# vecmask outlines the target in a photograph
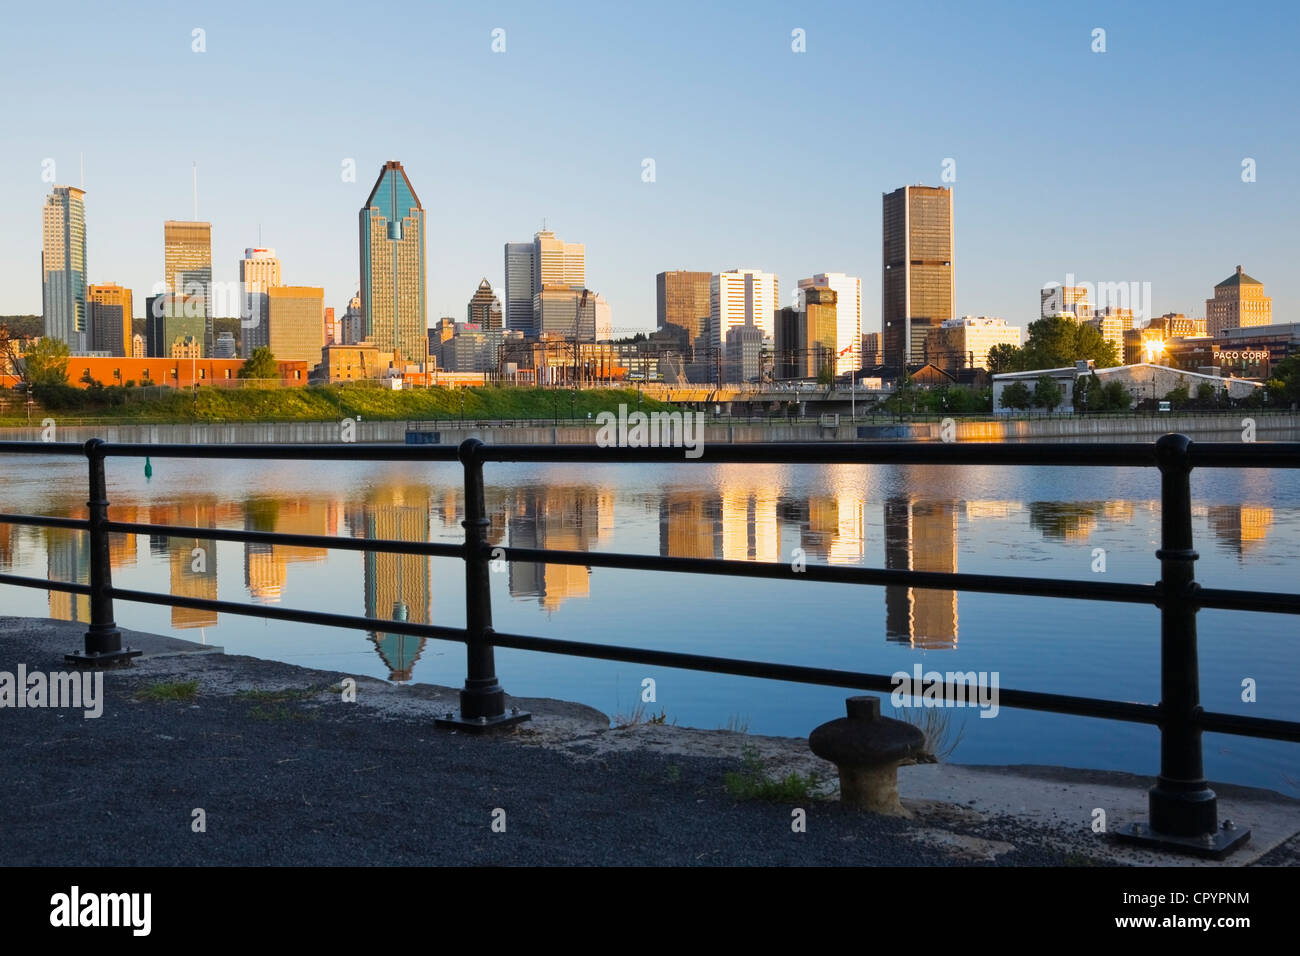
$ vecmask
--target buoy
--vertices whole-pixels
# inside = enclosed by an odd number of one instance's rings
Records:
[[[147,480],[151,478],[153,471],[150,458],[147,455],[144,470],[144,474]]]

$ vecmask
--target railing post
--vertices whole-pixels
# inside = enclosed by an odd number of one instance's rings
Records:
[[[460,694],[460,714],[449,713],[435,721],[437,725],[477,731],[502,728],[530,719],[531,715],[515,708],[507,714],[505,706],[505,693],[495,674],[494,648],[489,641],[492,630],[489,554],[487,548],[487,529],[490,525],[486,510],[482,457],[478,454],[484,443],[477,439],[467,439],[459,445],[459,456],[464,468],[465,515],[462,525],[465,529],[464,555],[466,583],[467,676]]]
[[[1155,786],[1149,791],[1149,824],[1130,824],[1119,829],[1120,838],[1162,849],[1221,858],[1250,838],[1250,830],[1220,827],[1216,797],[1204,776],[1201,731],[1194,721],[1200,708],[1196,620],[1197,611],[1194,563],[1198,557],[1193,545],[1190,482],[1190,437],[1168,433],[1155,442],[1157,462],[1161,475],[1161,546],[1156,555],[1161,563],[1161,769]]]
[[[106,525],[108,521],[105,464],[102,439],[90,439],[84,445],[89,467],[88,523],[90,568],[89,573],[91,622],[84,638],[84,652],[65,654],[65,662],[87,667],[106,667],[128,665],[132,658],[141,654],[139,650],[123,649],[121,635],[114,621],[109,540]]]

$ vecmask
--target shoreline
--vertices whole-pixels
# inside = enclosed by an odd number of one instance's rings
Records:
[[[1196,866],[1300,865],[1300,801],[1267,790],[1216,784],[1222,814],[1253,830],[1252,841],[1222,864],[1119,845],[1090,829],[1092,807],[1106,807],[1112,826],[1144,814],[1149,777],[1062,767],[920,764],[899,769],[899,790],[911,820],[846,811],[834,799],[835,769],[812,755],[805,740],[644,723],[613,729],[607,716],[585,705],[544,699],[510,698],[535,718],[510,732],[481,738],[433,728],[432,718],[456,705],[456,689],[422,684],[405,685],[223,653],[220,647],[123,630],[124,643],[146,652],[129,668],[105,673],[105,711],[99,720],[51,710],[1,710],[0,757],[24,766],[15,797],[0,809],[9,862],[213,864],[477,863],[883,865],[1035,865]],[[63,671],[62,653],[79,645],[84,624],[31,618],[0,618],[0,670]],[[823,783],[796,803],[736,799],[723,782],[747,757],[772,778],[817,772]],[[60,823],[70,808],[83,820],[113,819],[92,841]],[[151,701],[151,689],[181,687],[195,681],[192,697]],[[491,835],[489,812],[504,808],[513,838]],[[791,839],[791,806],[807,809],[808,833]],[[189,831],[192,808],[204,808],[210,831],[206,839]],[[349,676],[356,682],[356,703],[342,702],[338,690]]]

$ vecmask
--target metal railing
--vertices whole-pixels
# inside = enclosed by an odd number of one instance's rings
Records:
[[[887,675],[506,633],[493,628],[489,562],[499,560],[726,576],[947,590],[1153,605],[1161,610],[1161,703],[1141,703],[1000,688],[1000,706],[1155,725],[1161,732],[1161,760],[1157,782],[1149,794],[1149,821],[1123,826],[1118,835],[1127,840],[1220,858],[1249,837],[1249,831],[1220,829],[1216,798],[1204,775],[1201,739],[1203,731],[1300,742],[1300,722],[1205,711],[1200,705],[1196,617],[1201,608],[1300,615],[1300,594],[1203,588],[1195,580],[1190,475],[1193,468],[1300,468],[1300,443],[1199,443],[1172,433],[1154,442],[1030,444],[972,443],[710,444],[702,458],[685,459],[680,449],[485,444],[473,438],[454,446],[377,444],[215,445],[0,442],[0,455],[84,455],[88,464],[88,519],[0,513],[0,522],[82,531],[91,535],[88,585],[0,573],[0,584],[89,595],[91,620],[82,652],[68,655],[68,662],[86,666],[122,665],[139,652],[124,648],[114,617],[115,599],[329,626],[390,632],[464,643],[468,657],[459,710],[437,722],[478,731],[504,727],[529,717],[507,707],[495,670],[496,647],[890,693],[896,682]],[[1115,583],[1001,575],[784,564],[632,554],[489,546],[483,466],[502,462],[583,463],[695,462],[710,463],[980,465],[1005,466],[1156,467],[1161,476],[1160,580],[1154,584]],[[204,459],[459,461],[464,468],[465,542],[460,545],[111,521],[104,472],[107,458],[149,457]],[[114,588],[109,562],[109,535],[134,533],[462,559],[466,577],[466,627],[459,628]],[[957,686],[945,684],[942,691],[955,696]]]

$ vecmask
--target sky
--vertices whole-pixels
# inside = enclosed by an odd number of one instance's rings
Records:
[[[756,268],[776,273],[786,303],[800,278],[835,270],[863,278],[863,331],[880,330],[881,194],[915,182],[954,187],[957,313],[1000,316],[1022,327],[1038,316],[1040,287],[1049,282],[1138,283],[1148,312],[1203,316],[1214,285],[1241,264],[1272,296],[1274,321],[1300,321],[1295,227],[1300,211],[1300,121],[1294,71],[1300,4],[1266,1],[1233,10],[1211,3],[618,3],[223,3],[9,4],[0,44],[4,141],[0,154],[0,314],[41,312],[41,206],[52,185],[79,185],[84,161],[89,280],[133,287],[137,317],[163,270],[163,220],[193,218],[193,165],[198,168],[199,218],[212,222],[214,279],[235,282],[244,247],[275,247],[286,284],[321,286],[340,315],[358,284],[358,213],[385,160],[401,160],[427,212],[428,318],[463,317],[480,278],[502,285],[504,242],[528,240],[545,223],[563,240],[586,244],[587,284],[610,300],[616,330],[654,327],[656,272]],[[1253,160],[1254,182],[1243,181],[1244,161]]]

